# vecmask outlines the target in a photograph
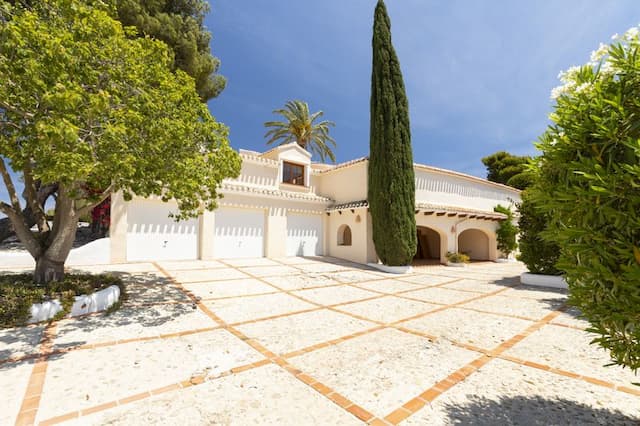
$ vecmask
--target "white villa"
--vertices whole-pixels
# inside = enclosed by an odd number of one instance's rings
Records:
[[[310,154],[293,142],[262,153],[240,149],[242,168],[239,178],[224,181],[221,190],[224,196],[219,202],[219,208],[190,221],[176,222],[167,215],[177,206],[154,199],[135,198],[126,203],[120,194],[113,195],[111,208],[110,253],[112,262],[225,258],[305,256],[325,255],[362,263],[377,262],[367,201],[367,181],[368,159],[362,158],[336,165],[312,163]],[[520,201],[520,190],[457,172],[415,164],[416,188],[416,204],[415,209],[419,247],[416,260],[446,262],[446,252],[465,252],[474,260],[495,260],[498,256],[495,232],[499,222],[506,216],[492,211],[497,204],[508,205]]]

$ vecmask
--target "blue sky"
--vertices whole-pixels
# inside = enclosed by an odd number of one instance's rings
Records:
[[[572,65],[583,64],[600,42],[608,42],[612,34],[623,32],[640,21],[636,0],[564,0],[560,1],[484,0],[388,0],[387,4],[392,23],[393,41],[401,63],[410,104],[414,161],[484,177],[486,173],[480,158],[501,149],[518,154],[535,154],[533,143],[546,127],[552,106],[549,91],[558,84],[557,73]],[[205,22],[213,34],[212,49],[222,62],[221,73],[228,78],[227,89],[208,105],[216,118],[230,126],[232,147],[263,151],[265,147],[263,123],[274,118],[271,112],[290,99],[306,100],[313,111],[322,110],[337,126],[331,131],[338,144],[337,158],[339,162],[368,155],[371,54],[371,27],[376,0],[333,0],[311,1],[289,0],[211,0],[211,11]],[[0,183],[0,200],[8,200],[5,186]]]
[[[484,177],[486,173],[480,159],[500,149],[519,154],[535,154],[533,143],[546,127],[552,106],[549,96],[551,89],[558,85],[558,71],[587,62],[591,51],[614,34],[623,32],[640,21],[636,0],[603,1],[599,0],[526,1],[508,0],[387,0],[387,5],[392,23],[393,40],[403,71],[410,107],[414,161]],[[230,126],[232,147],[263,151],[265,147],[263,123],[275,117],[270,113],[290,99],[300,99],[308,102],[312,111],[323,110],[326,118],[337,123],[332,133],[338,143],[337,160],[341,162],[369,154],[369,107],[371,60],[371,30],[375,0],[334,0],[312,1],[278,0],[210,0],[212,10],[205,22],[213,34],[212,49],[222,62],[221,73],[229,79],[226,90],[208,105],[215,117]]]

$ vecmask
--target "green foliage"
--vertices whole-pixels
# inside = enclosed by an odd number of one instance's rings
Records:
[[[564,85],[553,90],[552,95],[556,100],[555,110],[550,117],[553,123],[541,137],[537,146],[543,153],[538,165],[540,178],[532,193],[532,201],[550,219],[544,237],[561,247],[558,267],[565,272],[570,290],[570,302],[581,310],[592,326],[590,330],[600,336],[593,341],[610,351],[613,362],[636,370],[640,368],[640,44],[638,28],[633,28],[609,46],[601,45],[587,65],[572,68],[560,76]]]
[[[514,220],[513,213],[510,208],[499,205],[498,204],[494,209],[495,212],[501,213],[507,216],[506,220],[501,221],[496,231],[497,243],[497,247],[506,257],[518,247],[516,239],[518,232],[518,228],[513,224]]]
[[[547,241],[542,238],[542,234],[546,230],[549,217],[537,209],[527,190],[521,194],[522,202],[517,207],[520,215],[518,225],[520,233],[519,243],[520,251],[518,259],[523,262],[531,273],[547,275],[559,275],[562,273],[555,266],[558,260],[560,249],[558,245],[552,241]]]
[[[520,189],[526,189],[533,181],[533,176],[528,170],[528,165],[531,159],[529,156],[516,156],[504,151],[500,151],[482,159],[483,164],[486,166],[488,172],[487,179],[491,181],[511,186]]]
[[[447,252],[446,256],[447,260],[451,263],[468,263],[470,262],[470,258],[468,255],[461,253]]]
[[[273,113],[282,115],[286,120],[281,122],[275,121],[264,122],[265,127],[271,128],[265,135],[268,145],[278,142],[281,145],[296,142],[303,148],[318,155],[323,162],[328,157],[331,161],[335,162],[335,156],[331,147],[336,148],[335,140],[329,135],[330,127],[335,126],[335,122],[327,121],[315,122],[325,114],[321,110],[310,115],[308,104],[305,102],[297,100],[287,102],[284,109],[273,110]]]
[[[220,63],[219,59],[211,54],[210,45],[211,35],[204,25],[204,19],[209,9],[208,2],[200,0],[115,0],[118,19],[126,26],[135,26],[140,35],[150,37],[165,42],[173,52],[174,62],[174,67],[183,71],[195,79],[197,91],[202,101],[206,101],[219,95],[225,87],[226,79],[217,73]]]
[[[0,328],[12,327],[25,325],[29,318],[31,305],[37,303],[41,303],[47,300],[57,299],[61,301],[62,309],[54,319],[58,320],[64,318],[70,311],[76,296],[87,295],[114,285],[120,288],[120,302],[126,298],[125,288],[121,280],[117,277],[110,275],[91,275],[85,274],[67,275],[64,280],[59,282],[53,281],[44,286],[35,284],[32,275],[26,274],[0,275]],[[113,312],[113,305],[109,310]]]
[[[379,0],[375,12],[373,34],[373,53],[370,136],[370,153],[368,175],[368,199],[372,218],[373,238],[377,254],[383,263],[390,266],[400,266],[410,264],[417,250],[417,243],[415,213],[415,178],[413,165],[408,102],[399,62],[391,38],[391,26],[384,2]]]
[[[86,3],[78,0],[44,0],[30,8],[12,7],[2,0],[0,11],[5,22],[0,28],[0,148],[0,170],[13,204],[0,203],[0,210],[11,219],[16,232],[36,259],[44,256],[59,264],[66,259],[78,218],[115,191],[122,190],[127,199],[134,194],[145,197],[157,194],[164,200],[175,199],[180,209],[176,218],[195,217],[204,208],[213,209],[217,206],[218,186],[223,179],[239,174],[241,160],[228,144],[228,129],[214,119],[199,98],[193,79],[182,71],[171,72],[172,60],[170,52],[165,43],[147,38],[133,38],[99,1]],[[10,167],[24,178],[28,200],[35,198],[29,191],[35,182],[59,184],[53,229],[41,223],[38,238],[21,228],[21,207],[2,158],[9,160]],[[97,193],[94,188],[107,189]]]

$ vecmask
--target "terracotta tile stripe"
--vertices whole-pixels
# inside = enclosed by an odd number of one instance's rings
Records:
[[[281,357],[286,359],[295,357],[324,348],[337,345],[344,342],[373,332],[378,331],[386,327],[383,326],[378,326],[369,329],[358,332],[345,336],[324,342],[300,349],[287,353],[281,355]]]
[[[302,382],[310,386],[320,393],[362,420],[385,424],[383,420],[377,419],[369,412],[354,404],[348,405],[348,400],[321,383],[287,363],[284,358],[296,356],[339,343],[384,327],[383,325],[369,330],[318,344],[289,353],[279,357],[227,324],[205,306],[207,315],[230,331],[235,331],[235,335],[248,343],[261,353],[269,358],[268,362],[272,362],[281,367]],[[484,355],[456,371],[419,396],[408,402],[385,418],[387,422],[395,423],[408,417],[444,392],[454,386],[491,360],[490,356]],[[307,311],[313,311],[323,309],[329,309],[366,300],[372,300],[392,295],[410,300],[425,301],[404,296],[402,293],[408,293],[425,288],[445,286],[465,278],[457,277],[453,280],[433,286],[429,285],[421,286],[400,292],[387,293],[365,288],[365,290],[379,294],[380,296],[332,305],[323,305],[306,299],[281,288],[259,277],[228,264],[228,267],[242,271],[250,277],[266,284],[278,290],[272,293],[282,292],[318,307]],[[442,306],[438,309],[392,323],[392,327],[403,322],[498,294],[519,285],[508,285],[494,292],[484,293],[469,291],[467,292],[480,294],[476,297],[452,304],[437,304]],[[494,356],[506,350],[557,316],[557,312],[547,316],[520,334],[505,342],[489,353]],[[188,296],[202,308],[199,299],[185,289],[167,273],[163,271],[168,276],[172,278]],[[470,345],[453,342],[459,346],[486,354],[487,350]],[[267,318],[255,319],[248,322],[255,322],[297,314],[301,312],[294,312]],[[359,288],[356,283],[344,283],[328,286],[320,286],[317,288],[328,287],[349,286]],[[361,282],[381,281],[389,279],[389,276],[378,279],[367,280]],[[363,320],[372,321],[365,317],[351,315]],[[306,272],[294,265],[285,265]],[[256,295],[247,295],[239,297],[250,297]],[[436,337],[420,334],[424,337]],[[487,312],[494,315],[500,315],[492,312]],[[534,364],[537,368],[542,365]],[[348,315],[349,313],[337,311]],[[507,317],[514,317],[507,315],[501,315]],[[246,371],[243,367],[240,371]]]
[[[46,354],[31,354],[19,357],[0,360],[0,365],[8,363],[18,363],[37,358],[44,357],[48,359],[54,356],[63,354],[74,351],[83,350],[87,350],[133,343],[150,341],[174,338],[213,331],[222,328],[222,326],[211,327],[184,331],[174,333],[143,337],[137,338],[125,339],[80,345],[54,349],[49,350]]]
[[[497,358],[517,364],[545,371],[572,379],[581,381],[625,393],[633,395],[640,396],[640,389],[636,389],[592,377],[579,374],[573,372],[552,367],[548,365],[538,363],[530,361],[507,355],[498,355]]]
[[[302,372],[287,362],[285,358],[278,356],[256,341],[243,334],[242,332],[232,326],[227,324],[220,318],[211,311],[207,309],[207,315],[223,326],[237,337],[244,341],[269,359],[269,361],[279,366],[298,380],[308,386],[312,388],[335,403],[336,398],[332,399],[328,395],[340,395],[327,386],[319,382],[310,376]],[[352,414],[362,420],[367,421],[374,417],[371,413],[359,406],[352,403],[345,409]],[[267,282],[260,277],[252,277],[286,293],[290,293],[272,284]],[[177,281],[163,270],[164,273],[177,283]],[[198,306],[202,308],[202,304],[198,303]],[[226,265],[232,268],[236,268],[231,265]]]
[[[208,377],[204,375],[193,376],[190,379],[147,391],[142,392],[123,398],[104,403],[78,411],[68,413],[45,420],[39,423],[41,425],[50,425],[57,424],[62,422],[113,408],[117,406],[125,405],[151,397],[174,391],[181,389],[200,385],[207,381],[215,380],[233,374],[234,370],[245,371],[260,367],[269,363],[267,360],[236,367],[228,371],[223,372],[217,375]]]
[[[385,416],[385,420],[393,424],[396,424],[404,420],[418,411],[427,403],[432,402],[442,394],[466,379],[469,376],[489,362],[495,357],[500,355],[515,344],[534,332],[538,330],[551,321],[560,314],[560,310],[551,313],[530,326],[521,333],[512,337],[487,353],[455,371],[448,376],[402,406],[391,412],[389,415]],[[531,363],[531,366],[539,368],[546,367],[539,364]],[[529,361],[524,361],[524,366]],[[470,344],[464,346],[473,347]]]
[[[16,420],[15,425],[30,425],[34,424],[36,418],[45,381],[47,368],[47,356],[51,349],[57,328],[55,323],[51,322],[44,328],[40,344],[39,355],[31,373]]]

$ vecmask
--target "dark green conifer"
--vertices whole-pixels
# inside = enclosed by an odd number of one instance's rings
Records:
[[[408,103],[399,62],[392,44],[390,20],[384,2],[379,0],[375,11],[373,31],[373,56],[370,131],[370,151],[368,181],[368,197],[373,227],[373,239],[378,256],[385,265],[398,266],[410,264],[416,252],[417,245],[415,215],[415,178],[413,164]]]

